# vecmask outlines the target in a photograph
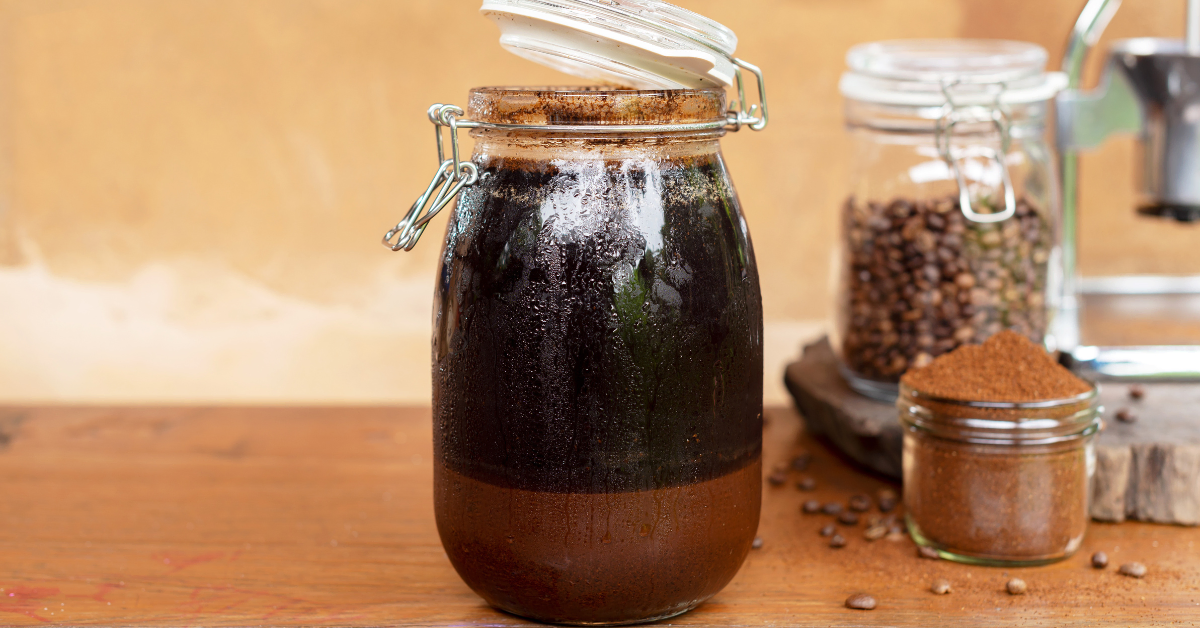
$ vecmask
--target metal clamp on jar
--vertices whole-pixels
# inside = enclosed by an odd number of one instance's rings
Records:
[[[840,273],[832,341],[846,379],[858,392],[887,401],[896,398],[898,378],[909,368],[923,365],[963,344],[979,343],[1001,329],[1011,329],[1054,349],[1050,327],[1060,296],[1057,183],[1053,153],[1045,139],[1046,104],[1065,83],[1064,75],[1045,72],[1046,50],[1020,41],[914,40],[864,44],[850,50],[840,88],[846,99],[846,119],[854,150],[851,188],[842,210],[842,234],[836,266]]]
[[[547,622],[594,625],[652,621],[686,612],[722,589],[742,565],[757,530],[761,497],[763,351],[761,295],[753,247],[720,147],[720,137],[745,126],[760,131],[768,122],[764,82],[759,69],[732,56],[737,40],[726,27],[676,7],[653,1],[487,0],[481,11],[501,25],[503,45],[523,56],[592,79],[638,88],[476,88],[465,108],[436,104],[428,110],[437,135],[437,171],[428,187],[383,243],[393,250],[411,250],[435,216],[457,197],[447,230],[435,293],[433,351],[434,491],[436,521],[448,557],[465,582],[490,604],[511,613]],[[465,127],[476,141],[469,161],[460,154],[458,132]],[[756,75],[758,104],[747,104],[743,71]],[[728,104],[726,88],[736,89],[737,103]]]

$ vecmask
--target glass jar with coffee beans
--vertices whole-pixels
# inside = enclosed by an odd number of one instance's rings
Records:
[[[1064,86],[1062,74],[1045,72],[1046,50],[1023,42],[968,40],[912,40],[863,44],[850,50],[841,84],[854,154],[850,191],[840,210],[841,233],[835,267],[839,274],[832,342],[845,378],[856,391],[884,400],[895,399],[900,375],[964,344],[978,344],[1000,330],[1010,329],[1052,349],[1054,316],[1061,299],[1061,228],[1054,153],[1046,139],[1045,118],[1048,101]]]

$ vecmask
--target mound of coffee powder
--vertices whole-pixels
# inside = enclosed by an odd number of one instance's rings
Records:
[[[981,345],[967,345],[940,357],[927,366],[909,370],[900,381],[926,395],[964,401],[1027,402],[1070,398],[1090,391],[1090,385],[1059,364],[1041,347],[1016,332],[1005,330],[994,335]]]

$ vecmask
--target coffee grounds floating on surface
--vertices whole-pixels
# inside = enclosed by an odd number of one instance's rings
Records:
[[[1020,334],[1008,330],[997,333],[981,345],[964,346],[939,358],[927,366],[910,370],[901,378],[903,383],[925,395],[962,401],[1029,402],[1070,398],[1087,393],[1092,387],[1055,361],[1044,349]]]

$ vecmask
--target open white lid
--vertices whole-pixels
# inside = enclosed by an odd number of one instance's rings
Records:
[[[949,91],[957,105],[1019,104],[1046,101],[1066,87],[1066,77],[1062,72],[1045,72],[1048,55],[1043,47],[1028,42],[973,39],[930,39],[926,40],[898,40],[868,43],[851,48],[846,57],[848,71],[841,77],[840,90],[845,97],[860,101],[903,106],[940,106],[946,103],[946,96]]]
[[[712,20],[660,0],[483,0],[481,13],[495,22],[501,30],[500,44],[514,54],[573,75],[609,84],[640,89],[662,89],[728,87],[735,85],[737,68],[733,60],[738,38],[731,30]]]

